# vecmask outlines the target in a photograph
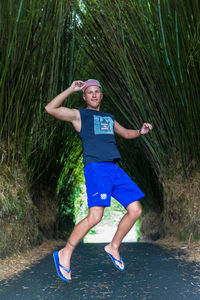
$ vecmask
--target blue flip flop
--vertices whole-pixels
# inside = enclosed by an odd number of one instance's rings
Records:
[[[116,263],[117,262],[122,263],[120,264],[124,263],[121,256],[120,255],[120,260],[119,260],[114,257],[109,253],[105,250],[105,246],[104,249],[105,251],[109,256],[112,260],[116,268],[120,270],[120,271],[124,271],[125,267],[125,263],[123,269],[119,267]]]
[[[70,273],[71,269],[71,268],[70,266],[69,270],[60,264],[59,261],[58,251],[55,251],[53,254],[53,256],[57,272],[60,278],[66,281],[71,281],[71,279],[66,279],[68,278],[64,277],[60,270],[60,266],[62,268],[69,273]]]

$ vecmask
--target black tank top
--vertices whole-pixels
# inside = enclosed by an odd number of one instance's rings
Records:
[[[79,132],[75,130],[78,134],[81,139],[82,143],[83,151],[83,162],[85,166],[90,163],[95,162],[102,162],[111,160],[118,161],[122,158],[117,148],[114,133],[114,115],[100,111],[95,111],[97,110],[79,108],[81,119],[81,131]]]

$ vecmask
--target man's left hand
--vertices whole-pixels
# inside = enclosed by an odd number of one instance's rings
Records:
[[[143,135],[146,134],[150,131],[151,131],[153,127],[152,126],[152,125],[148,123],[144,123],[142,126],[141,131],[140,129],[140,133]]]

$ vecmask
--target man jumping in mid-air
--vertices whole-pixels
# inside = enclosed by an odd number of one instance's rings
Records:
[[[103,99],[102,88],[98,80],[91,79],[85,82],[81,81],[74,81],[71,86],[53,99],[45,108],[49,114],[60,120],[71,122],[75,130],[82,140],[83,152],[84,173],[85,177],[89,211],[88,216],[76,225],[67,242],[66,246],[59,251],[55,251],[53,255],[58,274],[62,279],[67,281],[71,280],[71,271],[70,264],[71,256],[75,247],[86,234],[93,227],[101,221],[105,207],[110,206],[111,196],[121,203],[127,211],[119,223],[117,230],[111,242],[104,248],[116,267],[122,272],[125,267],[124,263],[119,253],[119,248],[123,239],[132,227],[141,214],[142,210],[139,201],[144,195],[143,193],[124,171],[116,164],[120,159],[120,154],[116,146],[114,132],[127,139],[132,139],[148,133],[152,129],[152,125],[145,122],[140,130],[133,130],[124,128],[115,120],[113,115],[100,111],[101,100]],[[70,94],[81,90],[83,91],[83,98],[87,104],[86,108],[72,109],[60,106]]]

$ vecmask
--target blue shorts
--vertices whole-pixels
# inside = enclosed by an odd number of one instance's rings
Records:
[[[116,164],[112,162],[101,162],[99,163],[90,163],[84,167],[84,172],[86,183],[86,188],[88,199],[88,207],[101,206],[110,206],[111,196],[117,200],[125,208],[131,203],[144,197],[145,195],[126,173]]]

